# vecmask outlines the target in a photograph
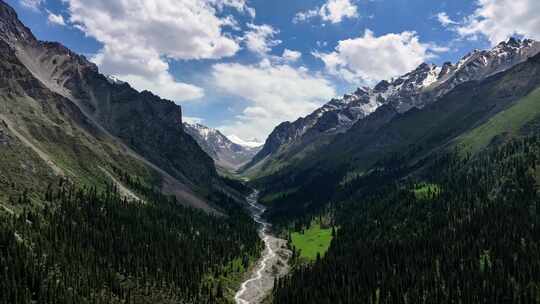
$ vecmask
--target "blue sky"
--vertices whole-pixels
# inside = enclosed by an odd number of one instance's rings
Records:
[[[256,138],[262,142],[275,125],[307,114],[333,97],[353,91],[358,87],[372,85],[380,80],[404,74],[424,61],[440,64],[446,61],[456,61],[474,48],[487,48],[514,34],[538,38],[540,25],[539,17],[525,16],[523,9],[537,13],[540,9],[536,0],[454,0],[442,1],[420,0],[120,0],[7,0],[17,11],[22,20],[39,39],[60,42],[97,63],[101,71],[127,81],[138,90],[148,89],[181,105],[185,116],[246,140]],[[523,22],[524,17],[532,17],[532,22]]]

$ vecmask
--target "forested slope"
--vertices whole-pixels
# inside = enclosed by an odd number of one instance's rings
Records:
[[[41,204],[37,207],[24,195],[12,199],[23,211],[19,214],[0,214],[0,266],[1,271],[0,290],[0,303],[227,303],[236,286],[232,278],[240,277],[251,259],[256,257],[261,247],[255,225],[247,214],[242,211],[235,201],[224,195],[214,200],[228,213],[228,217],[215,217],[198,210],[184,207],[173,197],[168,197],[140,183],[137,179],[125,180],[140,196],[146,198],[145,202],[129,201],[119,195],[114,185],[109,184],[104,191],[98,191],[94,188],[79,188],[63,179],[43,190]]]
[[[255,180],[255,184],[272,192],[287,193],[271,202],[272,207],[267,215],[279,222],[288,218],[301,217],[308,212],[316,213],[323,209],[329,202],[341,200],[339,189],[353,178],[367,174],[372,170],[379,167],[381,161],[395,158],[396,154],[403,161],[412,166],[423,166],[422,160],[436,153],[447,151],[464,144],[463,138],[498,115],[512,109],[524,108],[520,112],[527,111],[531,115],[515,118],[515,132],[527,122],[539,118],[533,106],[537,103],[535,91],[540,85],[540,54],[510,69],[481,81],[468,82],[459,86],[436,102],[421,109],[413,109],[403,114],[398,113],[390,107],[383,106],[366,118],[356,123],[348,132],[336,137],[334,141],[314,155],[273,175]],[[492,137],[507,132],[505,127],[494,130]]]
[[[539,198],[537,191],[540,148],[540,136],[512,140],[475,156],[462,157],[458,151],[434,157],[420,175],[402,179],[415,169],[407,166],[395,167],[395,163],[381,163],[380,169],[353,181],[355,190],[344,202],[331,206],[336,216],[336,222],[341,226],[326,256],[315,263],[299,269],[289,278],[281,280],[274,292],[274,303],[540,303],[540,230]],[[437,185],[426,191],[420,189],[429,185]]]

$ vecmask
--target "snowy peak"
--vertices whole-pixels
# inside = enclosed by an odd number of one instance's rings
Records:
[[[204,140],[208,140],[210,136],[219,137],[221,137],[219,131],[216,130],[205,126],[198,123],[193,123],[193,124],[185,122],[184,127],[194,131],[198,133],[198,135],[202,137]]]
[[[502,42],[490,50],[475,50],[465,56],[455,64],[446,61],[441,67],[431,64],[422,64],[411,72],[390,81],[383,81],[374,87],[374,92],[387,103],[391,104],[400,112],[404,112],[414,107],[421,108],[427,104],[436,100],[453,89],[458,85],[465,82],[484,79],[490,76],[508,69],[524,61],[540,52],[540,43],[529,39],[521,40],[512,38],[507,41]]]
[[[463,57],[458,63],[454,64],[447,62],[440,66],[432,64],[423,63],[411,72],[390,80],[383,80],[372,88],[359,88],[352,94],[345,95],[340,99],[334,99],[315,112],[320,118],[322,113],[330,111],[339,111],[357,109],[357,119],[372,113],[380,106],[385,103],[393,104],[401,113],[413,107],[421,107],[446,93],[462,83],[473,80],[480,80],[505,70],[532,57],[540,52],[540,42],[528,39],[522,40],[511,38],[507,41],[502,42],[492,49],[482,51],[476,50]],[[423,96],[426,92],[437,92]]]
[[[234,143],[248,148],[253,148],[253,149],[261,147],[264,144],[255,138],[251,140],[246,141],[235,135],[230,135],[226,137]]]
[[[109,83],[113,85],[123,85],[127,83],[121,80],[117,77],[113,75],[106,75],[106,78]]]
[[[219,130],[208,127],[198,123],[190,123],[184,122],[183,126],[185,131],[195,139],[199,145],[208,155],[212,157],[217,164],[228,169],[235,169],[247,162],[259,151],[259,147],[250,146],[251,143],[238,144],[225,136]]]
[[[446,74],[443,80],[447,80],[453,77],[462,82],[472,80],[477,80],[485,78],[496,73],[501,72],[515,65],[524,61],[540,52],[540,43],[529,39],[522,40],[511,38],[508,41],[502,42],[490,50],[475,50],[465,56],[455,65],[445,64]]]
[[[258,162],[267,161],[268,157],[274,154],[278,154],[292,146],[299,147],[319,136],[347,131],[352,125],[374,112],[383,105],[388,105],[398,112],[403,113],[413,108],[422,108],[426,105],[435,102],[462,83],[481,80],[497,73],[502,72],[524,61],[540,52],[540,43],[529,39],[521,40],[512,38],[507,41],[502,42],[490,50],[476,50],[466,55],[455,64],[447,62],[440,66],[424,63],[408,73],[394,79],[381,81],[372,88],[363,87],[357,89],[354,93],[345,95],[341,98],[333,99],[309,115],[292,122],[283,123],[276,127],[267,140],[263,148],[246,168],[254,167]]]

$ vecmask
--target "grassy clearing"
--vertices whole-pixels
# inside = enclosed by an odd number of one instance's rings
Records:
[[[507,132],[511,134],[515,134],[525,125],[536,118],[540,115],[540,88],[538,88],[511,107],[497,114],[485,123],[462,136],[458,140],[458,145],[462,147],[466,151],[476,153],[488,145],[496,136]]]
[[[439,186],[440,185],[428,183],[421,183],[423,184],[418,184],[413,191],[417,199],[425,199],[429,198],[432,194],[438,194],[441,190]]]
[[[310,261],[315,260],[318,252],[322,257],[326,253],[329,247],[332,240],[332,228],[326,229],[321,228],[320,224],[312,224],[310,228],[304,230],[304,233],[299,232],[295,232],[291,234],[292,244],[297,250],[300,250],[300,256]]]

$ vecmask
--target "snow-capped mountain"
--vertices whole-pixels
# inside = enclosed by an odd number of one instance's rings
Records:
[[[183,125],[186,132],[192,136],[206,153],[213,158],[217,165],[229,169],[235,169],[250,161],[255,154],[260,150],[261,145],[257,145],[253,142],[247,142],[243,145],[234,142],[217,130],[197,123],[192,123],[184,122]]]
[[[421,108],[430,103],[434,102],[460,84],[471,81],[477,81],[506,70],[524,61],[540,52],[540,42],[527,39],[523,40],[512,38],[507,41],[501,43],[490,50],[475,50],[465,56],[455,64],[448,62],[440,66],[423,63],[414,70],[402,76],[388,81],[384,80],[372,88],[365,87],[357,89],[354,93],[345,95],[341,98],[332,100],[306,117],[300,118],[294,122],[285,122],[276,127],[267,139],[263,148],[244,169],[248,169],[260,166],[262,162],[266,162],[275,155],[291,150],[289,146],[294,146],[295,151],[302,150],[302,145],[315,142],[319,137],[346,131],[358,121],[373,113],[383,104],[388,104],[401,114],[413,108]]]
[[[255,138],[251,140],[247,141],[242,139],[239,137],[235,135],[228,135],[227,138],[234,143],[235,143],[241,146],[252,148],[258,148],[262,147],[264,143],[262,143],[256,139]]]

